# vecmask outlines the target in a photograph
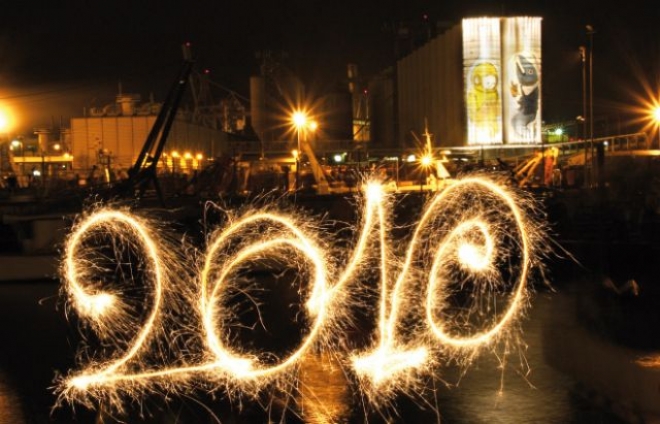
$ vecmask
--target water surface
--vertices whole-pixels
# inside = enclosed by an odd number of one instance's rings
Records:
[[[563,297],[548,291],[541,291],[533,297],[531,312],[524,322],[524,339],[528,346],[524,356],[531,372],[522,376],[518,356],[512,356],[502,373],[499,359],[487,353],[480,357],[463,377],[457,367],[445,366],[440,368],[439,379],[429,382],[426,394],[422,397],[399,396],[393,399],[391,407],[378,412],[368,407],[331,356],[311,356],[302,366],[298,388],[302,396],[293,399],[277,394],[254,400],[229,401],[221,390],[216,394],[198,393],[192,397],[171,398],[165,403],[160,395],[144,400],[143,404],[128,404],[129,417],[119,417],[103,414],[103,422],[205,423],[262,422],[340,423],[367,422],[415,423],[422,422],[467,423],[614,423],[619,422],[604,405],[595,405],[582,398],[580,387],[571,377],[564,375],[549,365],[546,357],[553,342],[545,337],[544,327],[550,325],[558,314],[566,313]],[[0,284],[0,338],[2,345],[0,356],[0,423],[94,423],[99,413],[77,405],[74,409],[67,403],[53,410],[56,399],[52,387],[55,376],[76,368],[74,357],[78,345],[77,330],[72,322],[68,322],[59,297],[59,286],[54,282]]]

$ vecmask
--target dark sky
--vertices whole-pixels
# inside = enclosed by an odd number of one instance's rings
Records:
[[[123,92],[138,92],[145,100],[152,92],[160,101],[171,84],[182,59],[180,44],[191,41],[198,68],[209,68],[212,81],[246,96],[249,76],[259,71],[255,51],[268,50],[289,52],[285,64],[304,78],[309,92],[319,92],[344,81],[347,62],[357,63],[363,75],[369,75],[392,63],[394,41],[392,29],[398,21],[421,22],[425,14],[430,22],[459,22],[461,17],[527,14],[543,17],[544,115],[545,120],[568,119],[581,111],[581,71],[577,47],[588,42],[584,27],[588,23],[594,25],[594,98],[597,105],[622,105],[631,91],[642,92],[641,79],[648,81],[657,93],[660,70],[660,7],[651,2],[635,0],[612,5],[604,1],[472,1],[468,0],[302,1],[153,0],[59,1],[32,0],[4,5],[0,18],[0,101],[20,109],[24,127],[28,128],[79,115],[84,107],[104,105],[112,101],[121,80]]]

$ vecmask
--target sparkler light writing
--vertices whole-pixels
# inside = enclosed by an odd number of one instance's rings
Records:
[[[209,236],[194,284],[189,283],[182,260],[172,260],[172,249],[149,222],[127,211],[100,209],[78,222],[68,240],[62,267],[69,304],[97,332],[103,346],[112,347],[110,357],[91,361],[59,383],[60,396],[69,401],[104,400],[119,406],[122,393],[135,397],[158,386],[172,392],[184,392],[200,385],[235,392],[256,393],[270,383],[280,384],[292,381],[305,354],[318,351],[337,351],[370,399],[379,400],[416,383],[418,377],[432,372],[439,359],[469,358],[507,335],[526,304],[528,279],[541,235],[539,227],[525,212],[523,201],[506,187],[486,178],[469,177],[456,181],[428,201],[403,253],[396,248],[390,234],[392,199],[377,182],[366,184],[364,210],[353,249],[341,255],[307,224],[291,214],[267,210],[253,211],[232,219]],[[274,263],[310,280],[300,282],[306,300],[302,308],[309,325],[296,347],[280,357],[238,345],[231,331],[238,312],[232,304],[233,293],[246,293],[260,283],[248,279],[243,275],[253,267],[272,267]],[[99,243],[113,251],[129,250],[141,258],[142,278],[152,282],[145,292],[149,300],[140,308],[123,299],[124,288],[103,289],[106,280],[96,259],[110,254],[90,254]],[[377,278],[380,282],[376,330],[369,347],[361,351],[348,352],[340,330],[350,325],[352,301],[370,291],[363,280]],[[199,340],[188,343],[176,343],[172,340]],[[117,262],[127,254],[115,254]]]

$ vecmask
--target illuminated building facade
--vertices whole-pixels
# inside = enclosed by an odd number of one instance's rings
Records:
[[[464,19],[461,24],[448,29],[396,62],[396,102],[395,113],[398,119],[398,129],[394,137],[406,144],[412,132],[420,133],[427,122],[438,146],[521,144],[541,144],[541,17],[489,17]],[[374,132],[381,134],[376,127]]]
[[[151,102],[139,104],[139,97],[132,95],[119,95],[115,104],[111,104],[103,108],[92,109],[83,117],[71,118],[70,141],[74,170],[87,171],[95,167],[104,167],[120,170],[126,170],[132,166],[139,154],[160,111],[160,104]],[[191,116],[184,111],[180,111],[171,128],[161,161],[162,168],[181,172],[197,169],[201,166],[200,161],[229,151],[227,133],[218,129],[210,128],[194,123]]]
[[[526,17],[512,18],[476,18],[463,20],[463,54],[467,132],[467,144],[474,145],[510,143],[515,144],[541,143],[541,31],[540,18]]]

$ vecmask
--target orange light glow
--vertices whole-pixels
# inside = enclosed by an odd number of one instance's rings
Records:
[[[297,111],[293,113],[292,117],[292,121],[295,126],[298,130],[304,127],[307,121],[307,117],[305,113],[301,111]]]
[[[517,322],[527,306],[527,284],[532,266],[538,265],[536,249],[542,238],[539,227],[525,215],[525,201],[507,187],[485,178],[470,177],[459,180],[430,199],[416,223],[406,248],[391,238],[393,201],[379,182],[371,181],[363,186],[364,207],[352,249],[331,246],[327,232],[317,232],[305,216],[277,212],[273,209],[232,215],[226,225],[210,233],[201,261],[185,255],[194,250],[184,241],[180,255],[152,223],[127,211],[102,209],[80,220],[67,240],[62,270],[68,303],[116,353],[99,361],[98,357],[60,381],[60,400],[100,403],[121,410],[124,395],[139,401],[144,394],[157,393],[166,386],[168,394],[189,394],[202,387],[225,388],[230,395],[241,392],[252,396],[272,386],[285,392],[298,386],[298,371],[305,356],[316,351],[344,359],[345,375],[353,375],[368,400],[379,406],[398,391],[422,393],[422,377],[428,376],[443,359],[466,365],[486,348],[500,358],[517,345]],[[248,293],[265,283],[257,277],[238,276],[257,260],[281,264],[283,269],[307,270],[300,279],[301,311],[310,324],[296,348],[283,355],[240,346],[231,334],[239,313],[231,293]],[[98,247],[97,234],[113,237],[113,246],[131,246],[143,258],[149,307],[138,321],[131,315],[133,299],[118,289],[101,287],[108,283],[96,273],[102,267],[92,262],[108,254]],[[351,307],[369,300],[377,311],[374,334],[365,349],[349,351],[350,342],[341,338],[353,320]],[[472,301],[456,309],[450,298],[469,288]],[[364,280],[367,275],[378,277],[379,292],[374,294]],[[196,289],[182,283],[186,277],[197,269]],[[199,344],[171,343],[171,338],[199,340]],[[182,309],[190,310],[181,322]],[[409,327],[410,319],[420,324]]]
[[[4,107],[0,106],[0,132],[8,132],[12,130],[15,125],[14,117],[10,110]]]
[[[655,120],[656,124],[660,125],[660,106],[656,106],[653,110],[652,113],[653,119]]]

